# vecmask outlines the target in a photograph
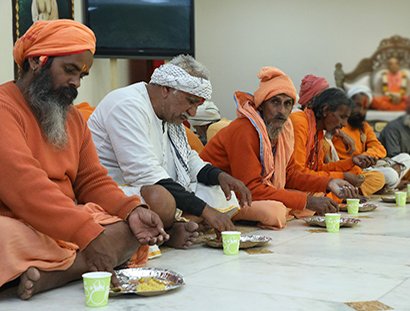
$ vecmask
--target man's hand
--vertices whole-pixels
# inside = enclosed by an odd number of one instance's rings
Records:
[[[327,197],[321,197],[309,196],[308,195],[306,208],[316,212],[317,215],[323,215],[326,213],[333,213],[338,211],[338,204],[334,201],[331,199]]]
[[[222,213],[207,205],[206,205],[203,211],[201,216],[206,222],[208,224],[217,231],[217,236],[219,232],[226,231],[235,231],[235,227],[230,218],[226,215]]]
[[[357,165],[362,168],[367,168],[376,164],[377,160],[376,158],[368,155],[361,154],[352,157],[352,160],[355,165]]]
[[[363,175],[356,175],[352,173],[348,172],[345,172],[344,175],[344,180],[346,181],[355,187],[360,187],[364,181],[364,179],[365,179]]]
[[[165,241],[169,239],[169,235],[165,232],[163,224],[159,216],[154,212],[146,208],[142,207],[136,207],[130,214],[128,218],[129,227],[137,239],[139,243],[152,245],[155,244],[160,244]]]
[[[359,195],[357,188],[352,185],[348,181],[340,179],[334,179],[330,180],[327,186],[327,190],[330,191],[340,198],[357,198]]]
[[[231,191],[233,191],[240,194],[240,206],[246,206],[244,205],[250,206],[252,202],[252,196],[250,190],[246,187],[244,183],[228,174],[224,172],[223,172],[219,174],[218,179],[220,186],[223,191],[228,201],[231,197]]]

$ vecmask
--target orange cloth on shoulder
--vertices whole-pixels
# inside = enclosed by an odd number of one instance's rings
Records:
[[[61,56],[79,53],[89,50],[93,55],[95,51],[96,39],[93,31],[86,26],[79,22],[67,19],[60,19],[48,21],[37,21],[29,28],[25,34],[16,41],[13,52],[14,60],[21,68],[25,59],[29,57],[44,56]]]
[[[204,149],[204,146],[201,141],[195,133],[191,130],[185,126],[185,127],[188,143],[190,145],[191,149],[195,150],[198,154]]]
[[[76,107],[80,112],[85,121],[86,123],[93,112],[96,108],[91,106],[90,104],[86,102],[81,102],[83,103],[77,104],[73,107]]]

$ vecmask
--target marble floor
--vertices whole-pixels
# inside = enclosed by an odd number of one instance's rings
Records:
[[[352,228],[342,228],[339,233],[328,233],[316,228],[308,227],[302,219],[289,222],[286,229],[279,231],[258,230],[257,234],[269,235],[273,241],[260,252],[251,253],[241,250],[238,256],[225,256],[221,250],[198,245],[189,250],[166,249],[161,257],[149,261],[149,266],[169,269],[184,275],[185,285],[181,288],[163,295],[154,297],[124,296],[110,298],[108,305],[99,310],[236,310],[367,310],[410,310],[410,204],[403,208],[398,208],[391,204],[375,201],[379,207],[374,211],[360,214],[361,223]],[[85,310],[82,282],[75,282],[67,286],[37,295],[28,301],[19,301],[12,289],[0,293],[0,310],[57,310]],[[248,226],[247,231],[257,229]]]

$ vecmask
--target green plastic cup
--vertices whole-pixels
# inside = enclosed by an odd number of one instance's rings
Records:
[[[237,255],[239,252],[240,239],[241,233],[238,231],[224,231],[220,233],[222,234],[223,250],[225,255]]]
[[[326,213],[325,216],[325,220],[327,231],[330,233],[335,233],[339,232],[340,224],[340,219],[341,215],[338,213]]]
[[[85,297],[85,302],[86,306],[93,307],[99,307],[107,305],[108,301],[109,290],[111,281],[111,272],[91,272],[82,274],[84,287]]]
[[[346,199],[347,205],[348,214],[350,214],[357,215],[359,211],[359,207],[360,201],[359,199]]]
[[[395,192],[395,196],[396,204],[397,207],[404,207],[406,205],[407,193],[408,192],[404,192],[398,191],[400,192]]]

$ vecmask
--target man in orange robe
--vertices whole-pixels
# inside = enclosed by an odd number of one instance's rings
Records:
[[[365,167],[366,161],[364,155],[355,155],[349,158],[335,162],[325,163],[324,140],[324,131],[334,133],[338,131],[346,124],[352,110],[353,104],[343,91],[335,88],[329,88],[316,95],[309,108],[302,111],[292,113],[290,117],[294,125],[295,141],[295,146],[294,157],[297,168],[307,173],[320,176],[328,176],[336,178],[342,178],[349,182],[356,187],[360,187],[364,195],[369,195],[365,186],[363,189],[363,183],[366,181],[364,177],[350,172],[356,165]],[[380,177],[379,173],[376,177]]]
[[[347,159],[359,154],[364,155],[364,168],[368,168],[375,165],[378,159],[386,157],[387,153],[385,148],[377,138],[371,126],[365,121],[367,110],[370,104],[372,97],[370,89],[364,86],[357,86],[350,89],[347,96],[352,99],[355,105],[348,120],[348,124],[340,130],[350,137],[354,142],[355,151],[351,154],[347,152],[345,144],[340,137],[333,137],[332,140],[340,160]],[[373,193],[381,189],[384,185],[384,178],[382,172],[370,171],[365,173],[365,179],[369,179],[373,180],[372,185],[361,185],[370,189],[364,189],[364,193],[369,194]],[[362,168],[355,166],[352,172],[356,174],[363,174]]]
[[[95,47],[95,37],[92,31],[80,23],[71,20],[38,21],[15,43],[14,58],[20,69],[20,78],[16,81],[8,82],[0,86],[0,158],[2,177],[0,181],[0,287],[7,283],[20,277],[18,291],[20,299],[28,299],[36,293],[63,285],[73,280],[81,278],[82,273],[95,270],[112,271],[114,267],[127,261],[140,244],[157,243],[168,238],[158,215],[141,205],[139,197],[126,197],[100,164],[90,133],[81,115],[72,105],[82,78],[87,75],[92,64]]]
[[[229,173],[243,182],[251,190],[253,200],[251,206],[242,207],[233,220],[244,220],[257,221],[262,228],[284,228],[289,211],[296,216],[320,214],[337,210],[337,204],[329,198],[308,196],[304,191],[321,192],[331,190],[340,195],[340,187],[353,188],[350,184],[342,180],[313,176],[302,173],[295,168],[292,155],[294,142],[292,124],[288,119],[296,98],[296,90],[290,78],[276,67],[263,67],[259,73],[260,85],[253,95],[236,91],[235,96],[237,107],[238,118],[222,129],[209,141],[200,155],[205,160]]]
[[[392,57],[388,61],[388,70],[381,72],[381,78],[376,82],[375,89],[375,95],[370,108],[378,110],[399,111],[404,111],[406,108],[406,94],[408,90],[409,85],[409,81],[407,75],[404,71],[400,70],[400,66],[399,62],[397,58]]]

